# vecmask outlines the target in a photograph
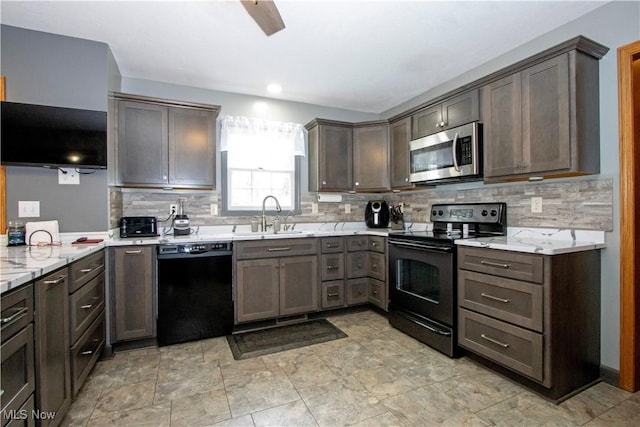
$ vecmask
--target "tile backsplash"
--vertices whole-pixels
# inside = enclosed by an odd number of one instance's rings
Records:
[[[368,200],[383,199],[390,204],[404,203],[405,222],[428,222],[430,206],[437,203],[507,202],[508,226],[531,227],[567,228],[609,231],[613,230],[613,179],[605,177],[575,179],[483,185],[475,188],[462,189],[447,185],[399,193],[369,194],[344,194],[340,203],[318,203],[315,193],[306,193],[301,196],[301,214],[293,217],[292,222],[316,222],[320,223],[364,221],[364,211]],[[160,220],[167,218],[169,204],[178,203],[179,198],[185,200],[185,210],[193,226],[235,224],[248,224],[251,216],[227,216],[211,215],[211,204],[216,204],[219,212],[222,205],[220,193],[215,191],[180,191],[122,189],[114,187],[110,189],[110,228],[117,228],[120,216],[155,216]],[[530,200],[534,196],[543,198],[543,213],[531,213]],[[312,213],[313,203],[317,203],[317,213]],[[345,203],[350,205],[350,213],[345,213]]]

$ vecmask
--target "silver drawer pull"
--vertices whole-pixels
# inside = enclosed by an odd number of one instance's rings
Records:
[[[126,249],[125,254],[141,254],[142,252],[142,250],[127,250]]]
[[[371,245],[371,246],[376,247],[377,245],[377,243],[376,242],[372,242]]]
[[[88,268],[84,269],[81,269],[80,272],[86,274],[91,272],[92,270],[93,272],[93,268]]]
[[[500,302],[505,303],[509,303],[510,301],[509,299],[505,299],[490,295],[489,294],[481,293],[481,296],[485,298]]]
[[[327,270],[332,270],[340,268],[337,266],[327,266]]]
[[[94,351],[92,350],[88,350],[90,351],[84,351],[79,354],[83,356],[94,354],[93,353]]]
[[[331,293],[327,294],[327,297],[331,298],[332,297],[338,297],[339,295],[339,293]]]
[[[64,276],[60,276],[58,279],[52,280],[47,280],[42,283],[46,284],[58,284],[64,281],[65,279],[65,277]]]
[[[2,318],[1,323],[4,324],[10,323],[20,316],[28,311],[30,309],[27,307],[21,307],[23,308],[19,308],[13,309],[17,311],[16,312],[10,316],[6,318]]]
[[[502,264],[488,261],[482,260],[479,262],[483,265],[485,265],[503,268],[509,268],[510,266],[510,264]]]
[[[283,247],[279,248],[268,248],[269,253],[270,252],[287,251],[291,250],[291,248],[289,247]]]
[[[93,301],[89,304],[83,305],[80,307],[83,309],[90,309],[92,308],[94,303],[100,300],[100,297],[96,296],[94,297],[93,297],[88,301]]]
[[[486,340],[500,346],[504,348],[508,348],[509,346],[509,344],[503,343],[495,339],[490,337],[485,334],[481,334],[481,337]]]
[[[328,248],[336,248],[340,246],[338,245],[340,244],[336,243],[333,244],[330,243],[325,246]]]

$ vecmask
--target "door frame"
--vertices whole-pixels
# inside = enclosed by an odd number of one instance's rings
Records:
[[[640,210],[638,210],[640,193],[640,40],[618,48],[619,127],[620,219],[620,373],[619,384],[621,388],[634,392],[640,388],[640,287],[639,282],[640,248],[637,237],[640,230]]]
[[[6,231],[7,212],[6,199],[6,173],[4,165],[0,165],[0,234],[4,234]],[[6,96],[5,87],[5,77],[0,75],[0,101],[4,101]]]

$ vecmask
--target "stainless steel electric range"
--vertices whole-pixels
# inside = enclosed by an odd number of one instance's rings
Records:
[[[391,325],[449,356],[453,357],[458,356],[456,314],[457,283],[456,266],[457,259],[455,240],[460,239],[504,235],[506,231],[506,203],[470,203],[468,204],[437,204],[432,206],[430,217],[433,227],[432,231],[391,233],[388,238],[389,256],[389,321]]]

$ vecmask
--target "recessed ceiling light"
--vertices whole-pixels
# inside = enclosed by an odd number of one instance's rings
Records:
[[[267,91],[272,94],[277,94],[281,93],[282,89],[282,86],[278,84],[274,83],[267,86]]]

